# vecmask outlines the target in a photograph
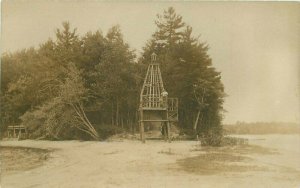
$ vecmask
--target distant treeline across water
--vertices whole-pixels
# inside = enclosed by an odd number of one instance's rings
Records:
[[[258,122],[252,123],[240,122],[235,123],[237,124],[232,124],[224,125],[224,130],[225,134],[300,134],[300,124],[294,123],[274,122]]]

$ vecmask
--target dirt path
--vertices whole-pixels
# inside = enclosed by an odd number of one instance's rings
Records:
[[[168,143],[161,141],[149,141],[145,144],[135,141],[113,142],[90,142],[68,141],[61,142],[47,141],[7,141],[1,142],[1,146],[17,146],[30,147],[55,150],[50,155],[50,157],[43,166],[25,171],[21,171],[11,174],[1,174],[1,184],[3,188],[20,187],[43,187],[48,188],[60,187],[65,188],[90,187],[127,187],[132,188],[139,187],[143,188],[176,187],[293,187],[299,187],[300,183],[300,136],[284,135],[280,136],[274,135],[250,136],[250,146],[244,147],[216,148],[199,148],[198,143],[191,141],[185,141]]]

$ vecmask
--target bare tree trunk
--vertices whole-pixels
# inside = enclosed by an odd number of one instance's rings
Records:
[[[129,114],[129,110],[127,108],[127,121],[126,119],[127,128],[129,128],[129,123],[130,121],[129,116],[130,118]]]
[[[99,138],[99,136],[97,132],[88,119],[83,109],[82,104],[78,103],[79,104],[71,104],[74,110],[77,115],[77,119],[75,116],[75,121],[76,119],[80,122],[81,122],[80,124],[76,126],[76,128],[87,133],[95,139],[98,140]]]
[[[124,121],[123,123],[124,119],[123,121],[123,116],[121,116],[121,126],[123,130],[124,126]]]
[[[130,130],[131,134],[134,134],[134,129],[131,119],[129,120]]]
[[[197,115],[194,125],[193,129],[194,128],[195,131],[197,128],[198,122],[200,114],[200,110],[199,109]]]
[[[113,103],[112,101],[111,112],[111,125],[114,126],[114,118],[113,107]]]
[[[116,104],[116,120],[115,123],[116,121],[116,126],[119,126],[119,102],[117,97]]]

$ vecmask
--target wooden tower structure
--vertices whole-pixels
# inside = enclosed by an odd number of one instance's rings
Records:
[[[159,64],[156,60],[158,58],[154,52],[151,56],[151,61],[148,67],[147,71],[141,91],[140,95],[139,116],[140,134],[142,142],[145,142],[145,138],[144,129],[145,123],[160,123],[163,131],[163,136],[170,141],[170,123],[174,121],[178,121],[178,98],[168,98],[168,94],[164,87],[160,69]]]

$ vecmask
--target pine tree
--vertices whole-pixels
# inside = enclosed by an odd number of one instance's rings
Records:
[[[66,67],[69,62],[76,64],[77,67],[80,67],[80,63],[82,60],[82,42],[76,32],[77,30],[76,28],[72,29],[71,28],[69,22],[63,22],[62,24],[63,28],[61,29],[56,29],[56,33],[55,51],[56,61],[61,63],[61,65]]]
[[[166,11],[165,10],[163,15],[157,15],[157,19],[155,22],[158,28],[158,30],[154,35],[155,39],[158,44],[170,47],[173,47],[175,43],[179,42],[182,38],[183,34],[182,30],[186,23],[182,22],[182,18],[181,16],[176,14],[174,9],[175,8],[171,7]]]
[[[158,15],[158,19],[156,20],[157,30],[153,35],[144,48],[144,52],[142,58],[138,61],[143,64],[149,61],[150,54],[154,52],[158,54],[158,60],[161,64],[162,74],[165,86],[170,96],[179,97],[179,125],[185,130],[193,130],[194,134],[201,135],[205,143],[212,145],[216,145],[220,144],[220,140],[222,133],[222,128],[221,123],[223,106],[224,90],[220,75],[212,66],[212,61],[208,54],[208,45],[199,41],[199,38],[192,37],[192,27],[188,26],[182,21],[182,17],[176,14],[174,9],[171,7],[162,15]],[[214,135],[213,137],[209,135]]]

